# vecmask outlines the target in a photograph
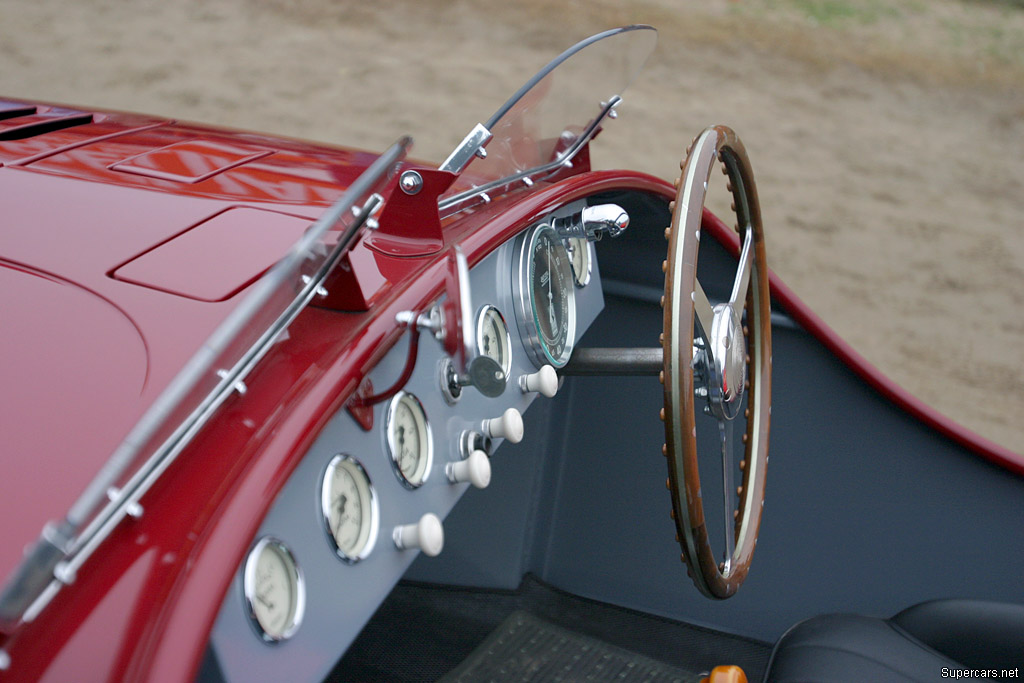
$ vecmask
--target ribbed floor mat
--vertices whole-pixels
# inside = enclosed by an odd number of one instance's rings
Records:
[[[697,683],[701,678],[694,674],[546,622],[524,611],[515,611],[461,664],[441,680],[445,683],[477,683],[483,681],[507,683],[533,681],[583,681],[629,683]]]

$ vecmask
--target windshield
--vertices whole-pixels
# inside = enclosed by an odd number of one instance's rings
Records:
[[[452,186],[441,198],[441,208],[457,207],[483,192],[499,193],[515,183],[529,184],[557,172],[593,136],[597,126],[618,100],[654,50],[658,34],[652,27],[635,25],[603,32],[578,43],[557,57],[532,78],[483,124],[493,137],[486,147],[486,157],[473,159]]]

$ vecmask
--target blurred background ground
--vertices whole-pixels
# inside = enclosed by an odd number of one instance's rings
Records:
[[[574,41],[614,25],[649,22],[660,30],[659,48],[620,106],[621,115],[595,143],[595,166],[636,168],[671,180],[689,140],[709,123],[728,123],[742,135],[757,173],[772,265],[787,283],[860,352],[919,397],[981,434],[1019,452],[1024,444],[1024,233],[1024,2],[1017,0],[714,0],[683,3],[674,0],[521,2],[300,0],[95,0],[0,0],[0,92],[9,96],[144,112],[380,150],[405,132],[415,136],[417,157],[438,160],[538,68]]]

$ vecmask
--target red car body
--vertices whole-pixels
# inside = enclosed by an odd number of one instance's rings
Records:
[[[49,520],[59,519],[154,400],[263,273],[378,158],[376,154],[141,116],[7,100],[0,103],[0,272],[3,296],[2,372],[4,449],[0,577],[9,576],[22,559],[22,550]],[[0,633],[0,648],[9,658],[0,680],[104,680],[189,680],[194,677],[225,594],[266,512],[329,417],[348,404],[368,372],[405,332],[394,322],[400,311],[422,311],[446,291],[449,247],[460,245],[470,267],[558,206],[606,191],[638,190],[670,201],[676,190],[663,180],[631,171],[593,171],[583,154],[571,170],[441,220],[441,241],[415,256],[393,255],[359,240],[335,280],[334,298],[303,309],[281,340],[245,380],[246,392],[232,396],[141,499],[142,515],[119,523],[79,574],[32,620]],[[869,384],[907,412],[1000,467],[1024,475],[1024,459],[957,426],[906,394],[843,343],[773,275],[771,284],[776,303]],[[735,255],[739,240],[716,217],[706,212],[703,228]],[[385,203],[398,191],[395,176],[382,193]],[[402,169],[430,167],[403,161]]]

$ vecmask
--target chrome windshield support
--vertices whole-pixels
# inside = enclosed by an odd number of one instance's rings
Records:
[[[79,569],[124,518],[143,513],[139,501],[230,395],[245,385],[243,381],[305,307],[323,288],[323,283],[383,200],[377,193],[397,163],[403,159],[413,141],[405,136],[384,152],[306,232],[287,254],[262,277],[153,403],[58,525],[49,523],[0,593],[0,629],[7,631],[34,619],[64,585],[73,581]],[[253,335],[256,339],[240,354],[231,350]],[[326,242],[327,233],[342,227],[337,242]],[[196,401],[196,394],[212,382],[212,389]],[[269,316],[274,316],[263,328],[258,325]],[[176,416],[191,408],[183,419]]]
[[[458,174],[465,168],[474,157],[482,158],[486,157],[485,147],[492,138],[491,132],[482,124],[478,123],[440,166],[439,170]]]

